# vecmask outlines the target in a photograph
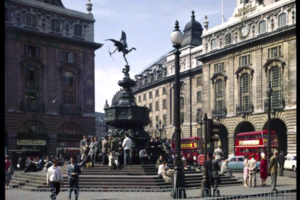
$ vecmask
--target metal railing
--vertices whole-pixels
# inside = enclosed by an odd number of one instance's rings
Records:
[[[78,190],[79,194],[78,199],[93,200],[107,199],[111,200],[116,199],[141,199],[145,200],[162,199],[172,199],[171,195],[172,188],[150,188],[152,187],[144,188],[128,188],[130,187],[122,188],[111,188],[81,188]],[[207,197],[203,198],[201,195],[203,189],[195,188],[185,188],[186,194],[186,199],[248,199],[269,199],[292,200],[296,199],[296,189],[292,190],[280,190],[277,192],[263,192],[255,194],[247,194],[247,189],[240,191],[232,191],[232,195],[222,195],[222,190],[224,187],[219,187],[220,197]],[[5,190],[5,199],[10,200],[25,200],[46,199],[50,199],[51,192],[50,188],[40,189],[23,189],[14,188]],[[63,187],[57,196],[56,200],[64,199],[68,199],[69,189]],[[71,197],[74,198],[74,191]],[[235,196],[235,192],[240,193]],[[181,187],[178,191],[182,191]]]

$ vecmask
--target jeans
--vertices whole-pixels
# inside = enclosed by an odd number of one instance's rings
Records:
[[[56,200],[56,197],[60,191],[60,182],[50,182],[50,188],[51,194],[50,196],[51,200]]]
[[[69,193],[68,198],[71,199],[71,195],[74,189],[75,196],[75,200],[77,200],[79,195],[79,187],[78,182],[79,182],[78,178],[72,179],[70,177],[69,182],[69,188],[70,186],[69,191]]]
[[[277,176],[277,172],[275,173],[271,173],[271,186],[272,190],[275,190],[276,188]]]
[[[105,163],[105,158],[107,153],[102,153],[102,165],[106,164]]]
[[[131,154],[130,149],[126,149],[126,151],[124,148],[124,165],[131,164]]]

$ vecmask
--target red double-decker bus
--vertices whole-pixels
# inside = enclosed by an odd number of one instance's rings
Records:
[[[187,157],[187,154],[191,154],[191,156],[195,156],[198,157],[198,150],[201,150],[203,146],[203,139],[200,137],[190,137],[188,138],[181,138],[181,151],[184,156]],[[172,151],[174,154],[176,147],[176,141],[174,138],[172,141]]]
[[[267,130],[263,130],[261,131],[249,132],[245,132],[237,134],[235,141],[235,155],[243,155],[241,156],[250,155],[255,155],[255,159],[258,160],[260,159],[260,155],[263,151],[267,157],[268,137],[268,132]],[[275,131],[271,131],[271,150],[278,149],[278,140],[277,135]]]

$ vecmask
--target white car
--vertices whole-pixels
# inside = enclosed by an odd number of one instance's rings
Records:
[[[296,171],[297,167],[297,162],[296,155],[293,155],[289,154],[285,157],[284,168],[285,169],[290,169],[294,171]]]

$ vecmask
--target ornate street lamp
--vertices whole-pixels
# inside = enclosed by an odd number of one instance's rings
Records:
[[[269,82],[266,92],[267,93],[268,107],[268,163],[270,163],[271,153],[271,133],[270,126],[271,120],[270,122],[271,118],[271,99],[272,93],[273,91],[271,87],[271,83]]]
[[[172,185],[172,189],[171,194],[172,198],[176,199],[181,198],[186,198],[186,193],[184,188],[185,186],[184,174],[182,168],[182,164],[180,147],[181,145],[180,114],[180,74],[179,57],[180,53],[179,49],[183,40],[183,35],[181,31],[179,29],[179,25],[177,19],[175,23],[175,28],[171,35],[171,39],[173,46],[175,49],[175,75],[174,102],[174,118],[175,132],[174,132],[176,139],[176,149],[174,173],[174,179]]]
[[[160,141],[161,139],[161,134],[164,129],[164,123],[163,125],[160,119],[158,123],[157,121],[156,127],[160,134]]]

